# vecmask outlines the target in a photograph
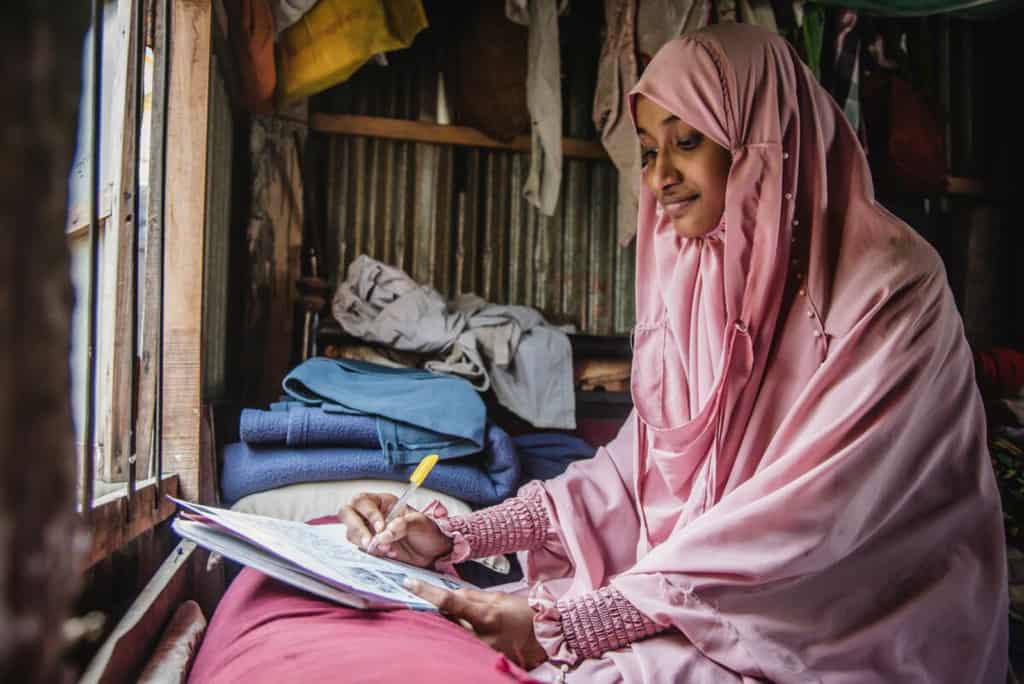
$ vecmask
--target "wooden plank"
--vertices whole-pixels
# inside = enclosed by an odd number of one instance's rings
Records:
[[[487,148],[515,151],[531,151],[531,141],[529,136],[521,135],[508,142],[497,141],[470,127],[362,115],[315,113],[310,118],[310,129],[323,133],[356,135],[369,137]],[[562,144],[564,156],[569,158],[607,160],[607,153],[599,142],[581,139],[564,138]]]
[[[164,472],[180,474],[181,494],[191,500],[198,496],[198,487],[202,366],[201,329],[203,293],[208,114],[211,59],[212,8],[209,0],[171,3],[170,70],[167,98],[164,294],[162,425]]]
[[[203,554],[192,542],[182,541],[167,558],[133,603],[90,663],[80,680],[80,684],[92,684],[134,681],[144,667],[150,651],[176,607],[190,596],[193,565],[201,563]]]
[[[166,104],[166,71],[168,56],[166,3],[156,0],[153,4],[153,76],[150,127],[150,159],[148,205],[145,209],[147,223],[144,274],[142,289],[142,328],[139,348],[140,359],[138,390],[139,400],[136,424],[137,444],[137,474],[143,478],[150,477],[154,455],[158,360],[160,356],[160,309],[162,301],[163,266],[160,247],[164,228],[163,213]]]
[[[630,390],[631,360],[627,359],[581,359],[575,361],[573,369],[574,386],[580,391],[628,392]]]
[[[118,429],[114,426],[118,391],[127,391],[115,383],[115,357],[123,358],[125,337],[118,328],[118,314],[124,305],[124,296],[128,296],[126,269],[130,271],[130,264],[119,258],[123,218],[122,182],[126,173],[125,153],[131,154],[131,148],[125,149],[126,123],[135,119],[131,105],[133,65],[124,40],[131,35],[131,3],[119,3],[114,10],[116,14],[111,26],[106,19],[103,35],[104,67],[111,67],[110,90],[109,105],[109,123],[102,127],[100,138],[101,168],[106,168],[105,161],[113,167],[111,171],[101,171],[101,180],[110,182],[112,187],[110,213],[101,223],[95,237],[99,242],[99,270],[98,291],[92,295],[97,307],[95,369],[94,475],[97,481],[124,481],[128,472],[122,467],[118,476],[109,465],[115,460],[113,444]],[[107,55],[112,45],[115,51],[114,58]],[[104,88],[108,77],[102,77]],[[108,116],[103,114],[100,122]]]
[[[432,281],[435,288],[447,298],[454,296],[453,260],[451,255],[454,220],[456,220],[454,196],[455,181],[454,177],[455,149],[448,147],[441,147],[438,157],[439,164],[436,180],[437,194],[435,228],[435,239],[432,244],[433,256],[433,272]]]
[[[303,219],[303,183],[300,159],[301,148],[305,143],[305,127],[295,122],[305,120],[306,108],[303,102],[287,112],[287,120],[264,119],[255,124],[263,127],[264,153],[272,155],[269,160],[258,163],[262,189],[256,201],[272,232],[271,266],[266,348],[264,353],[261,397],[270,401],[280,393],[280,379],[288,372],[293,360],[292,344],[296,295],[295,281],[301,276],[300,265]]]
[[[96,499],[89,523],[92,529],[92,545],[83,570],[106,558],[129,542],[173,515],[176,506],[163,495],[157,501],[157,490],[155,477],[138,483],[130,513],[127,509],[127,497],[123,491],[118,491]],[[179,480],[177,475],[167,475],[162,480],[163,492],[172,496],[179,496]]]
[[[101,413],[102,441],[107,447],[99,464],[98,478],[108,482],[123,482],[128,480],[132,425],[131,409],[135,363],[132,346],[133,324],[133,261],[136,257],[135,210],[138,202],[134,194],[139,155],[136,146],[137,99],[135,90],[142,87],[142,74],[137,72],[140,22],[136,16],[142,12],[142,0],[131,0],[123,5],[126,14],[123,33],[125,64],[118,67],[123,70],[121,94],[124,98],[119,107],[122,113],[118,127],[120,140],[120,168],[115,179],[116,192],[107,236],[114,263],[114,277],[107,280],[103,300],[115,302],[113,307],[102,307],[105,313],[103,323],[110,353],[100,355],[104,362],[99,374],[104,384],[109,383],[107,413]]]

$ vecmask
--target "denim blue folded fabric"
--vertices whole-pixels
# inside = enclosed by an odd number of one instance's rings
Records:
[[[241,412],[239,430],[241,440],[250,444],[276,444],[294,447],[315,446],[378,447],[380,443],[376,417],[363,415],[328,413],[321,407],[310,407],[296,403],[285,410],[264,410],[245,409]]]
[[[521,479],[523,483],[533,480],[547,480],[561,475],[572,462],[593,457],[596,449],[585,441],[572,435],[560,433],[539,433],[520,435],[513,438],[521,465]]]
[[[260,446],[238,442],[225,446],[221,479],[223,500],[228,505],[247,495],[283,486],[304,482],[364,479],[368,478],[407,481],[416,465],[388,465],[379,449],[330,447],[291,448],[284,446]],[[438,462],[423,485],[476,505],[493,505],[513,495],[520,480],[520,466],[513,441],[502,429],[492,425],[486,429],[486,450],[476,455]]]
[[[485,443],[486,410],[478,394],[469,382],[457,377],[425,370],[386,367],[362,361],[319,358],[306,360],[290,372],[283,382],[283,388],[290,397],[308,406],[321,408],[324,414],[357,414],[375,417],[379,443],[386,462],[391,465],[414,464],[429,453],[437,453],[442,459],[455,458],[482,451]],[[272,408],[283,408],[288,404],[277,404]],[[318,428],[313,433],[324,431]]]

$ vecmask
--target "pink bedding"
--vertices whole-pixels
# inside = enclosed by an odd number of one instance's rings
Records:
[[[284,684],[290,682],[357,682],[361,684],[426,684],[434,681],[449,684],[504,684],[535,681],[465,629],[436,614],[407,610],[368,612],[344,607],[306,594],[246,567],[227,590],[212,619],[190,673],[189,684],[223,684],[239,682],[246,684]]]

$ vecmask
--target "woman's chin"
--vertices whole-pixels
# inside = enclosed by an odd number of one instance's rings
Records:
[[[676,219],[672,221],[673,228],[679,236],[686,238],[699,238],[711,232],[716,227],[715,223],[706,225],[702,222],[694,222],[689,216]]]

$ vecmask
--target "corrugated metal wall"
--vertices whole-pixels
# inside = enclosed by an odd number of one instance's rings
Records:
[[[229,289],[232,183],[234,152],[234,124],[228,90],[219,62],[216,57],[211,62],[209,105],[206,205],[203,328],[205,332],[203,348],[203,396],[210,399],[226,396]]]
[[[325,157],[325,263],[332,278],[343,278],[348,262],[363,253],[401,268],[418,281],[429,283],[447,296],[474,291],[491,302],[533,305],[554,322],[575,323],[580,331],[595,334],[627,333],[633,324],[634,248],[616,245],[616,171],[609,161],[565,160],[559,206],[553,217],[543,216],[521,196],[531,158],[525,153],[333,135],[320,139],[328,148]],[[389,56],[390,67],[369,64],[346,83],[327,93],[316,105],[322,111],[436,121],[439,60],[419,44],[409,51]],[[596,56],[573,60],[563,62],[564,136],[594,137],[590,111]]]

